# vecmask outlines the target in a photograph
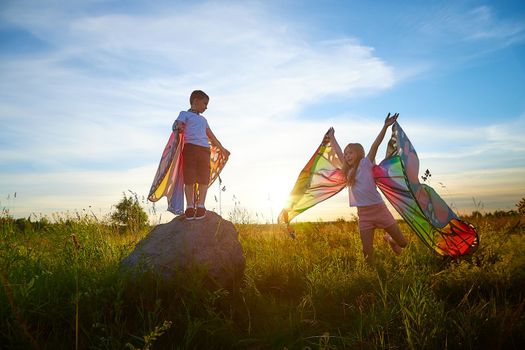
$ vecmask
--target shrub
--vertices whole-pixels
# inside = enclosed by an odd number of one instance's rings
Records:
[[[121,201],[115,206],[116,211],[111,214],[111,219],[113,223],[127,228],[127,230],[135,232],[144,228],[148,226],[148,216],[144,210],[140,205],[137,198],[132,196],[127,197],[125,193],[123,193],[123,197]]]
[[[516,204],[516,206],[518,209],[518,213],[521,215],[525,215],[525,198],[522,198],[520,202]]]

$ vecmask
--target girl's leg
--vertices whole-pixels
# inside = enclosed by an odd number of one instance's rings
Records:
[[[385,230],[389,236],[385,236],[385,240],[389,243],[393,251],[400,255],[402,248],[406,247],[407,243],[407,242],[400,229],[397,223],[396,223],[384,229]]]
[[[367,264],[372,265],[374,261],[373,252],[373,247],[374,229],[368,229],[364,230],[360,230],[360,235],[362,243],[362,247],[365,260]]]

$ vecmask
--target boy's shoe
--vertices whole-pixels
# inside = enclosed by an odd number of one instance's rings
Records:
[[[194,220],[195,216],[195,212],[196,212],[194,208],[190,207],[189,207],[185,210],[185,214],[186,220]]]
[[[206,215],[206,209],[203,207],[198,207],[196,211],[195,218],[196,220],[203,219]]]

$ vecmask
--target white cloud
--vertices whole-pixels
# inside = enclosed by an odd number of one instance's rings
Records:
[[[366,146],[371,143],[381,125],[381,120],[370,122],[366,116],[344,114],[330,119],[305,121],[300,118],[305,109],[330,97],[356,98],[390,89],[403,79],[419,74],[426,66],[393,68],[385,59],[377,56],[373,48],[349,37],[326,41],[314,41],[300,33],[296,23],[283,21],[263,5],[250,2],[241,4],[209,3],[176,7],[159,5],[143,12],[93,14],[77,3],[68,3],[12,2],[0,15],[4,22],[20,27],[49,44],[45,50],[33,55],[0,58],[1,92],[0,122],[9,126],[0,130],[0,137],[19,140],[5,145],[0,152],[0,164],[10,171],[0,176],[0,194],[18,191],[20,195],[18,211],[44,211],[51,208],[81,208],[90,205],[108,209],[119,200],[122,191],[131,189],[144,196],[148,190],[173,121],[180,110],[187,108],[189,91],[200,87],[212,96],[206,115],[215,134],[233,154],[222,175],[227,189],[223,198],[225,211],[231,208],[233,195],[254,212],[261,211],[278,214],[300,170],[315,149],[328,127],[335,126],[341,143],[356,139]],[[518,125],[499,125],[471,130],[439,126],[439,131],[427,125],[411,125],[406,130],[423,158],[457,156],[458,152],[434,153],[428,135],[441,135],[440,143],[464,141],[465,156],[482,146],[479,134],[489,141],[488,145],[504,150],[524,144],[511,132],[524,125],[522,120]],[[344,196],[322,207],[347,209]],[[17,169],[20,163],[37,167],[33,175]],[[214,207],[215,184],[210,191],[208,202]],[[443,17],[454,27],[458,20]]]
[[[48,42],[51,48],[48,53],[1,61],[0,70],[5,78],[0,83],[6,102],[0,119],[9,124],[11,136],[31,141],[13,146],[0,153],[0,162],[8,166],[14,161],[61,169],[64,173],[39,173],[29,178],[11,168],[11,175],[3,177],[1,186],[5,192],[38,184],[41,198],[52,199],[45,192],[62,188],[57,193],[75,193],[75,188],[89,188],[93,199],[109,192],[118,194],[129,187],[144,194],[148,189],[159,157],[178,111],[187,108],[189,91],[200,87],[211,95],[210,108],[206,114],[216,135],[233,153],[223,175],[230,196],[234,194],[246,205],[255,208],[270,195],[276,216],[311,145],[316,145],[329,125],[324,122],[302,122],[297,118],[301,110],[327,96],[341,95],[348,97],[385,90],[396,83],[393,69],[375,55],[373,49],[350,39],[325,42],[311,42],[293,30],[293,22],[284,27],[262,6],[231,4],[227,6],[208,4],[142,14],[87,15],[77,10],[71,18],[62,8],[13,7],[4,13],[4,18]],[[92,161],[119,163],[119,159],[129,159],[131,154],[141,158],[137,162],[146,165],[150,176],[127,175],[129,166],[119,165],[119,170],[103,171],[100,164],[89,170]],[[49,203],[50,208],[62,206]]]

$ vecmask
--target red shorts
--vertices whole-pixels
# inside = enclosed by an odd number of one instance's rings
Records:
[[[357,207],[358,213],[359,228],[361,231],[365,230],[369,230],[377,228],[383,229],[388,227],[396,223],[396,222],[392,215],[384,203],[374,204],[375,205]]]
[[[183,150],[183,170],[184,184],[191,185],[196,183],[205,185],[209,185],[210,175],[210,150],[209,148],[191,144],[185,144]]]

